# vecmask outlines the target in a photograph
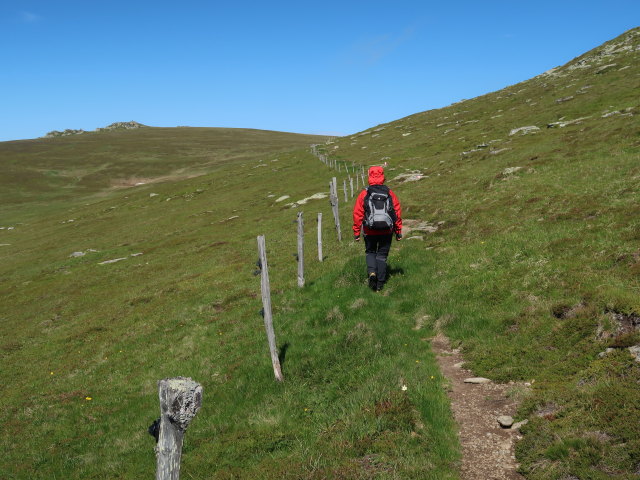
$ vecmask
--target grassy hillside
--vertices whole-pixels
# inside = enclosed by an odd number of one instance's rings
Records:
[[[0,143],[0,165],[4,174],[0,178],[0,217],[5,222],[19,222],[33,210],[36,215],[42,212],[42,206],[63,205],[93,195],[104,195],[114,190],[131,187],[138,184],[176,181],[214,171],[222,165],[257,160],[271,153],[288,151],[306,146],[311,143],[321,141],[323,137],[260,130],[213,128],[165,128],[145,127],[140,129],[91,132],[63,137],[7,142]]]
[[[457,478],[458,445],[441,377],[426,339],[441,328],[461,347],[475,373],[501,381],[527,380],[534,388],[523,397],[518,419],[529,419],[517,455],[526,478],[640,479],[640,366],[626,347],[640,344],[638,187],[640,54],[640,31],[636,29],[553,71],[495,93],[389,123],[323,146],[332,158],[365,166],[387,161],[389,183],[402,199],[405,218],[424,224],[393,246],[390,261],[393,274],[382,296],[365,288],[363,246],[349,241],[349,205],[341,206],[345,241],[339,246],[329,222],[329,202],[317,199],[296,207],[284,205],[326,191],[331,172],[306,150],[290,151],[284,140],[264,138],[277,152],[235,139],[232,149],[196,129],[155,129],[0,144],[3,168],[20,155],[19,174],[2,189],[3,196],[25,195],[18,203],[3,202],[0,236],[0,306],[2,409],[2,478],[137,478],[154,474],[153,440],[145,430],[158,415],[156,380],[167,376],[188,375],[204,385],[203,408],[187,431],[182,470],[184,478]],[[260,314],[259,277],[254,275],[258,234],[266,234],[276,327],[286,382],[274,383]],[[296,288],[295,217],[302,210],[306,221],[307,286]],[[324,212],[326,262],[315,262],[315,217]],[[112,188],[140,178],[167,178],[164,182],[128,188]],[[44,175],[67,164],[77,174]],[[100,158],[100,148],[126,153]],[[422,179],[405,183],[405,172]]]
[[[480,374],[501,380],[535,380],[533,395],[525,401],[519,415],[530,420],[517,452],[527,478],[640,478],[640,367],[626,347],[640,344],[638,180],[640,144],[640,30],[636,29],[558,68],[510,88],[438,110],[420,113],[328,145],[334,157],[370,163],[388,161],[395,169],[389,176],[415,171],[425,177],[416,183],[392,183],[405,200],[406,216],[445,224],[434,234],[425,236],[423,260],[433,274],[424,278],[424,296],[436,304],[428,311],[434,321],[440,321],[448,335],[462,343],[471,366]],[[533,126],[529,134],[514,129]]]

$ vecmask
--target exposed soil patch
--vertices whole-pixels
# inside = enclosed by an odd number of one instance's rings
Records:
[[[459,429],[459,438],[462,450],[461,478],[467,480],[506,480],[525,479],[515,471],[517,467],[514,451],[515,442],[520,436],[517,429],[506,429],[499,426],[497,418],[504,415],[514,416],[517,405],[516,399],[507,397],[507,392],[515,385],[496,384],[492,382],[481,384],[467,384],[464,380],[475,375],[462,367],[463,357],[457,349],[451,349],[449,341],[444,335],[440,334],[430,340],[442,373],[450,382],[449,396],[453,413]]]

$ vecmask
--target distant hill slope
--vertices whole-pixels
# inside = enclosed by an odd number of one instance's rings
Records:
[[[105,129],[101,131],[61,137],[5,142],[0,142],[0,168],[2,172],[0,183],[0,205],[24,205],[33,202],[48,202],[104,192],[114,188],[189,177],[209,172],[224,163],[250,161],[275,152],[283,152],[303,147],[315,142],[324,141],[324,137],[291,133],[246,129],[208,128],[165,128],[146,127],[135,129]]]

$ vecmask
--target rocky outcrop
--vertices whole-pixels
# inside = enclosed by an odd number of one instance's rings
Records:
[[[143,128],[147,126],[134,121],[130,121],[128,122],[116,122],[109,125],[105,127],[97,128],[94,132],[117,130],[128,130],[132,129]],[[44,138],[51,138],[89,133],[87,131],[80,129],[66,129],[63,131],[59,131],[55,130],[47,133]]]
[[[85,133],[87,132],[81,129],[66,129],[63,131],[58,131],[56,130],[48,132],[45,136],[45,138],[50,138],[66,136],[81,134]]]
[[[100,131],[121,130],[126,130],[143,128],[147,126],[134,121],[130,121],[128,122],[116,122],[102,128],[98,128],[94,131],[98,132]]]

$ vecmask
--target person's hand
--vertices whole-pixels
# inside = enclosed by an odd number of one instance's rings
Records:
[[[354,235],[354,239],[356,242],[360,241],[361,237],[360,235]]]
[[[401,233],[396,233],[396,240],[399,241],[401,240],[403,236],[402,235]]]

